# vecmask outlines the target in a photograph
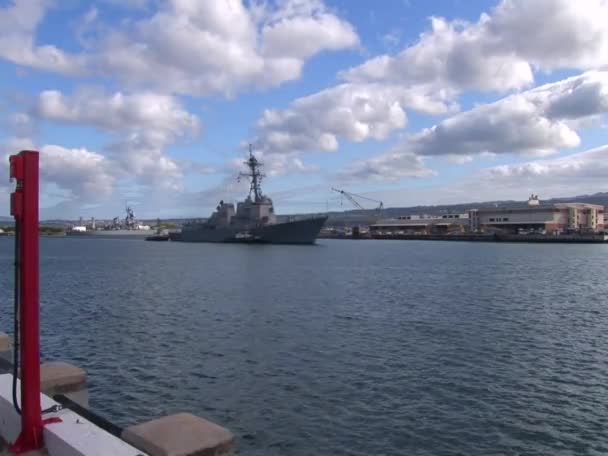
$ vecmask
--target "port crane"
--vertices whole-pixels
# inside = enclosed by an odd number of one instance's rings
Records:
[[[358,209],[365,210],[365,209],[356,199],[360,199],[373,202],[378,204],[375,210],[381,211],[384,207],[383,202],[379,200],[374,199],[360,195],[348,192],[344,190],[335,188],[332,187],[332,191],[339,193],[343,196],[352,204]]]
[[[341,189],[333,188],[332,186],[332,190],[340,194],[344,197],[356,208],[362,210],[366,210],[362,205],[357,199],[369,201],[377,204],[376,210],[379,216],[380,212],[383,210],[384,206],[382,201],[356,194]],[[361,238],[364,234],[362,227],[357,225],[352,227],[352,238]]]

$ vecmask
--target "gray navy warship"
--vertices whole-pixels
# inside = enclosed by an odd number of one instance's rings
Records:
[[[180,233],[169,233],[171,240],[186,242],[255,243],[284,244],[313,244],[328,216],[318,216],[292,221],[278,222],[271,199],[262,193],[261,182],[264,176],[260,170],[262,165],[255,156],[250,145],[249,156],[245,163],[250,171],[239,175],[250,179],[250,189],[249,196],[243,201],[238,203],[235,211],[234,204],[221,201],[209,219],[203,222],[199,221],[193,221],[185,224]]]
[[[103,226],[97,226],[94,217],[89,225],[83,223],[82,217],[77,226],[73,226],[67,230],[66,235],[70,236],[79,237],[114,238],[146,238],[155,232],[147,225],[143,225],[137,221],[134,215],[133,209],[126,205],[126,216],[124,220],[120,220],[116,216],[111,223]]]

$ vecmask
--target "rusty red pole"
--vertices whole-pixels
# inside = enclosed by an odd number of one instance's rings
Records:
[[[21,380],[21,433],[11,448],[12,453],[19,454],[43,448],[43,427],[40,398],[40,361],[39,326],[39,157],[38,151],[22,151],[17,155],[10,156],[10,176],[17,181],[16,191],[11,195],[11,213],[15,218],[19,231],[19,258],[17,258],[20,276],[20,286],[18,292],[20,296],[20,336]]]

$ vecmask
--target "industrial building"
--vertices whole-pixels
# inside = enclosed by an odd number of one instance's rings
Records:
[[[460,214],[428,215],[411,215],[403,216],[393,219],[388,219],[382,220],[375,224],[370,226],[370,235],[377,235],[406,234],[433,234],[464,233],[470,230],[469,213],[462,213]]]
[[[605,232],[604,217],[604,206],[582,203],[564,203],[548,205],[541,204],[537,195],[532,195],[526,204],[500,208],[470,209],[467,213],[457,214],[429,215],[411,215],[403,216],[393,219],[382,220],[370,227],[371,235],[412,234],[491,233],[520,234],[536,234],[601,233]]]

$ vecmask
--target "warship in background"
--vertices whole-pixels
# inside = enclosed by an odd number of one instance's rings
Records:
[[[140,237],[144,238],[154,233],[150,226],[141,224],[137,221],[132,208],[127,205],[125,219],[121,221],[118,217],[115,217],[110,224],[97,227],[94,217],[88,226],[82,223],[82,218],[78,225],[72,226],[66,233],[67,236],[108,238],[127,238]]]
[[[292,221],[278,222],[271,199],[262,193],[261,182],[264,176],[260,170],[262,165],[255,156],[250,145],[249,156],[245,163],[249,169],[249,173],[241,173],[240,177],[250,178],[250,190],[247,199],[238,203],[235,211],[234,204],[221,201],[209,219],[203,222],[199,221],[193,221],[184,225],[180,233],[169,233],[171,240],[186,242],[252,243],[285,244],[314,244],[328,216],[318,216]]]

